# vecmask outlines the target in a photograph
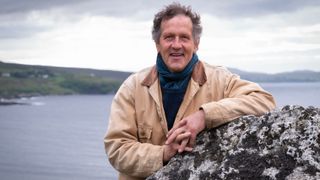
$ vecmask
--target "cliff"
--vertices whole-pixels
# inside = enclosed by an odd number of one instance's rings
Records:
[[[250,116],[244,116],[217,128],[205,131],[198,135],[197,142],[193,152],[178,154],[164,167],[156,173],[148,178],[148,180],[163,179],[190,179],[194,180],[213,179],[266,179],[275,180],[288,179],[292,180],[311,179],[320,179],[320,109],[312,107],[305,108],[300,106],[285,106],[280,110],[276,110],[260,117]]]

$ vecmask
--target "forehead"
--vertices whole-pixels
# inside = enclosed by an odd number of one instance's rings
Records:
[[[178,15],[166,20],[163,20],[161,23],[161,29],[163,33],[167,32],[168,31],[190,31],[188,32],[192,33],[192,22],[190,18],[190,17],[183,15]]]

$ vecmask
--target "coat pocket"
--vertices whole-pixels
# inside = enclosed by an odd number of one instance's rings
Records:
[[[139,142],[146,143],[147,143],[151,142],[152,131],[152,127],[146,126],[139,126],[138,129],[138,134]]]

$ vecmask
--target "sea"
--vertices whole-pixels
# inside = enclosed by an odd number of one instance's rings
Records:
[[[20,105],[0,106],[0,180],[110,180],[117,179],[117,172],[109,163],[105,153],[103,139],[107,129],[109,112],[113,95],[69,95],[67,96],[47,96],[19,99],[20,102],[30,104],[28,105]],[[295,105],[320,107],[320,82],[315,83],[259,83],[262,87],[274,95],[277,102],[277,108],[281,108],[286,105]]]

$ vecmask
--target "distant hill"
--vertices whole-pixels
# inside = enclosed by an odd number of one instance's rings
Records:
[[[69,68],[63,67],[47,66],[33,65],[29,65],[10,63],[5,63],[0,61],[0,73],[13,72],[31,71],[48,72],[58,74],[63,74],[86,75],[94,76],[99,77],[103,77],[107,78],[120,80],[122,81],[128,77],[131,73],[131,72],[118,71],[106,70],[101,70],[85,68]]]
[[[13,98],[31,96],[46,95],[57,94],[55,95],[70,94],[102,94],[115,93],[121,84],[131,73],[129,72],[125,72],[105,70],[101,70],[77,68],[69,68],[46,66],[24,65],[21,64],[7,63],[0,62],[0,98]]]
[[[287,72],[272,74],[262,73],[248,72],[232,68],[229,68],[230,71],[236,74],[237,74],[243,79],[256,82],[316,82],[320,81],[320,72],[305,70],[297,71]]]
[[[10,63],[5,63],[0,61],[0,98],[13,98],[18,97],[43,95],[58,94],[102,94],[115,93],[121,84],[132,72],[113,71],[107,70],[102,70],[79,68],[69,68],[48,66],[26,65]],[[276,74],[256,73],[243,71],[233,68],[229,68],[230,71],[241,76],[242,79],[244,79],[256,82],[315,82],[320,81],[320,72],[308,71],[299,71],[280,73]]]

